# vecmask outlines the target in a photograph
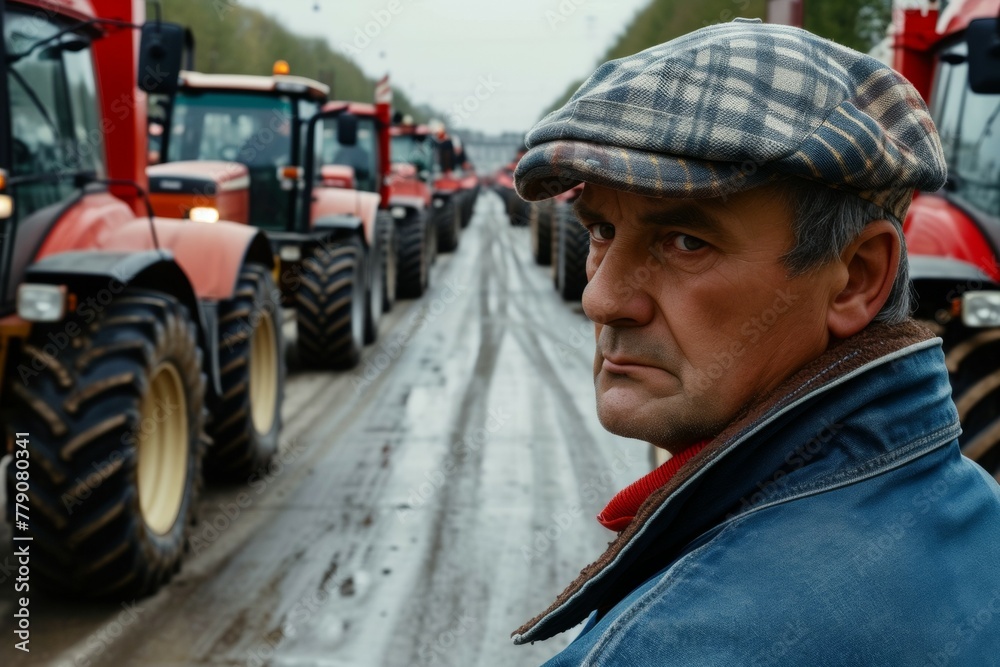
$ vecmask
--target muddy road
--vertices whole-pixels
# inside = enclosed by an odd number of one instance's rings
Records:
[[[13,557],[6,525],[0,543],[0,665],[229,666],[495,666],[540,664],[570,641],[568,635],[534,646],[514,647],[508,638],[512,630],[543,609],[612,538],[593,518],[613,493],[649,469],[648,448],[604,433],[593,414],[592,329],[579,310],[565,306],[552,289],[548,272],[532,264],[526,228],[510,228],[497,196],[484,191],[457,253],[438,257],[431,290],[422,300],[400,302],[382,325],[378,344],[368,347],[360,368],[348,373],[291,372],[287,383],[281,456],[271,466],[238,485],[205,489],[190,554],[176,578],[155,596],[125,604],[69,603],[32,589],[30,655],[13,649]]]

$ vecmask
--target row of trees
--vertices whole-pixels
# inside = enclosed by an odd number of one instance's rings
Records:
[[[630,55],[707,25],[730,21],[737,16],[766,19],[767,0],[701,0],[697,2],[678,2],[674,0],[652,0],[649,4],[635,16],[623,33],[600,61],[602,62]],[[867,52],[884,37],[891,16],[892,0],[803,0],[803,27],[815,33],[856,49]],[[573,82],[553,104],[548,111],[561,107],[582,84],[582,80]]]
[[[333,99],[372,100],[374,93],[374,81],[368,78],[351,59],[333,50],[323,38],[304,38],[283,27],[278,21],[257,10],[239,5],[235,0],[175,0],[163,4],[163,19],[190,27],[195,37],[195,65],[197,70],[208,73],[253,74],[270,74],[275,61],[281,59],[290,63],[292,73],[320,81],[330,86]],[[424,121],[430,110],[415,104],[398,88],[394,93],[394,107]],[[152,6],[147,15],[154,16]]]

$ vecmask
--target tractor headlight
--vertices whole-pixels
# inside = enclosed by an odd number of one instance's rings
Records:
[[[66,306],[66,287],[61,285],[36,284],[24,283],[19,286],[17,294],[17,311],[19,316],[25,320],[32,322],[55,322],[61,320],[65,314]]]
[[[970,291],[963,294],[962,299],[962,320],[965,325],[971,327],[989,327],[1000,326],[1000,291]]]
[[[291,262],[299,261],[301,258],[301,250],[299,246],[291,245],[282,246],[279,251],[279,255],[282,261]]]
[[[391,209],[391,214],[393,218],[400,220],[405,218],[407,213],[405,208],[400,206],[396,206]]]
[[[213,207],[195,207],[190,209],[188,217],[194,222],[209,223],[216,223],[220,218],[219,211]]]
[[[0,195],[0,220],[7,219],[11,217],[13,213],[13,201],[11,196],[7,195]]]

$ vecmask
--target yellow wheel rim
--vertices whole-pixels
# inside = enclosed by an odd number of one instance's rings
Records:
[[[148,391],[142,400],[138,442],[138,489],[141,512],[148,527],[157,534],[164,535],[169,532],[177,520],[184,497],[188,478],[189,437],[187,401],[180,375],[171,363],[161,363],[152,374]]]
[[[250,346],[249,371],[250,383],[249,388],[251,412],[254,428],[260,434],[266,434],[270,432],[274,422],[275,414],[278,378],[278,353],[272,317],[270,313],[262,313],[252,336]]]

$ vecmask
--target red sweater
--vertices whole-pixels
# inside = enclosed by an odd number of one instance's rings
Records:
[[[618,532],[623,530],[631,522],[642,503],[654,492],[666,484],[683,465],[703,449],[708,444],[707,440],[695,444],[674,455],[665,463],[616,494],[597,517],[598,521],[608,529]]]

